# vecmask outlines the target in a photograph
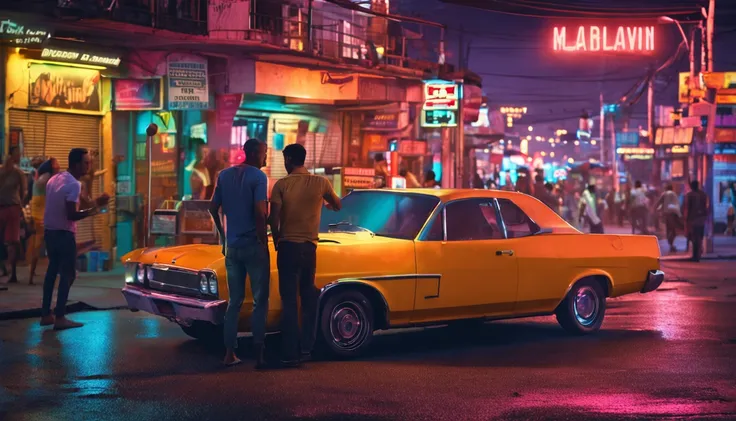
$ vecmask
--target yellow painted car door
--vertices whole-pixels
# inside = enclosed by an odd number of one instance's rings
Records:
[[[512,312],[516,298],[518,281],[518,270],[517,261],[508,241],[504,236],[493,199],[466,199],[450,202],[435,219],[426,238],[415,243],[418,276],[415,298],[415,308],[412,319],[416,323],[507,314]]]

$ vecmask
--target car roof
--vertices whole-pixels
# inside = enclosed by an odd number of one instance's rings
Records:
[[[365,190],[380,192],[392,192],[402,194],[422,194],[436,197],[445,202],[467,198],[491,197],[500,198],[511,198],[520,196],[523,193],[501,190],[475,189],[448,189],[426,188],[413,188],[411,189],[367,189]]]

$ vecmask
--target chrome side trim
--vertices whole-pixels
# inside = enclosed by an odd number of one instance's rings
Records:
[[[369,276],[350,278],[342,278],[334,282],[335,283],[364,280],[371,281],[385,281],[400,280],[418,278],[426,279],[427,278],[437,278],[439,279],[443,276],[440,274],[391,274],[393,275],[373,276]]]

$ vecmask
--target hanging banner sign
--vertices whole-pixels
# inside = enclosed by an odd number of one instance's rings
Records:
[[[107,67],[119,67],[121,60],[120,56],[98,53],[94,53],[64,48],[44,48],[41,52],[40,59],[55,61]]]
[[[113,105],[115,110],[159,110],[163,109],[163,101],[162,78],[153,78],[151,79],[113,79],[114,104]]]
[[[17,46],[40,45],[50,38],[51,34],[48,30],[39,28],[32,28],[10,19],[2,19],[0,22],[0,43],[5,43],[12,44]]]
[[[368,129],[391,130],[398,130],[399,126],[398,119],[399,121],[399,113],[368,113],[365,118],[363,122],[363,127]]]
[[[595,25],[581,25],[576,27],[558,26],[553,27],[553,50],[564,52],[616,52],[639,53],[651,53],[655,51],[655,26],[617,26]]]
[[[424,89],[425,93],[424,110],[447,109],[454,110],[458,109],[459,93],[458,85],[454,83],[440,80],[438,81],[425,81]]]
[[[202,58],[191,58],[184,61],[168,61],[168,110],[186,110],[209,109],[209,103],[207,60]]]

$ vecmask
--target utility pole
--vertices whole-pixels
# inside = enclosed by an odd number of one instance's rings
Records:
[[[706,149],[703,154],[702,171],[703,178],[701,181],[701,185],[706,193],[710,195],[714,192],[713,185],[713,151],[712,147],[715,122],[715,115],[716,103],[715,92],[712,96],[708,94],[708,99],[712,99],[712,108],[708,120],[708,127],[706,129]],[[708,58],[708,72],[714,72],[714,62],[713,57],[714,53],[713,46],[714,21],[715,11],[715,0],[710,0],[706,24],[707,36]],[[712,204],[715,197],[711,196],[711,202],[709,219],[710,221],[710,226],[706,233],[705,243],[704,252],[713,252],[714,247],[713,232],[715,208]]]
[[[654,70],[651,70],[650,76],[648,82],[648,90],[647,94],[648,102],[647,112],[648,126],[647,128],[650,141],[653,139],[654,121],[654,82],[656,74]]]

